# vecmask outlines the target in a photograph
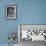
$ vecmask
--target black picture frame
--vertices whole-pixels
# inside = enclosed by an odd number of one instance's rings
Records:
[[[16,20],[17,16],[16,7],[16,5],[5,5],[5,20]]]

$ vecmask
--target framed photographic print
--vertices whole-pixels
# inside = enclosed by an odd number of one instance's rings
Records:
[[[12,20],[16,19],[16,5],[5,5],[5,11],[6,9],[5,14],[5,19],[8,20]]]

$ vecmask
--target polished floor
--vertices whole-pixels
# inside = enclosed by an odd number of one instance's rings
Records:
[[[11,45],[9,46],[46,46],[46,42],[44,41],[36,41],[32,42],[31,40],[25,41],[27,40],[21,40],[19,44]],[[8,44],[0,44],[0,46],[8,46]]]
[[[36,41],[32,42],[31,40],[25,41],[27,40],[21,40],[20,42],[20,46],[46,46],[46,42],[44,41]]]

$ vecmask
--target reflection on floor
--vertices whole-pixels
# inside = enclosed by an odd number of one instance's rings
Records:
[[[21,40],[20,42],[20,46],[46,46],[46,42],[44,41],[33,41],[33,42],[30,40]]]
[[[9,45],[7,44],[0,44],[0,46],[7,46]],[[18,44],[11,45],[11,43],[9,46],[18,46]]]

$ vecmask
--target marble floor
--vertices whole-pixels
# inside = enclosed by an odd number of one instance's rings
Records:
[[[33,42],[31,40],[26,41],[26,40],[21,40],[19,44],[14,44],[14,45],[12,45],[12,46],[46,46],[46,42],[45,41],[33,41]],[[8,46],[8,44],[0,44],[0,46]],[[11,46],[11,45],[10,45]]]
[[[44,41],[34,41],[32,42],[31,40],[25,41],[27,40],[21,40],[20,42],[20,46],[46,46],[46,42]]]

